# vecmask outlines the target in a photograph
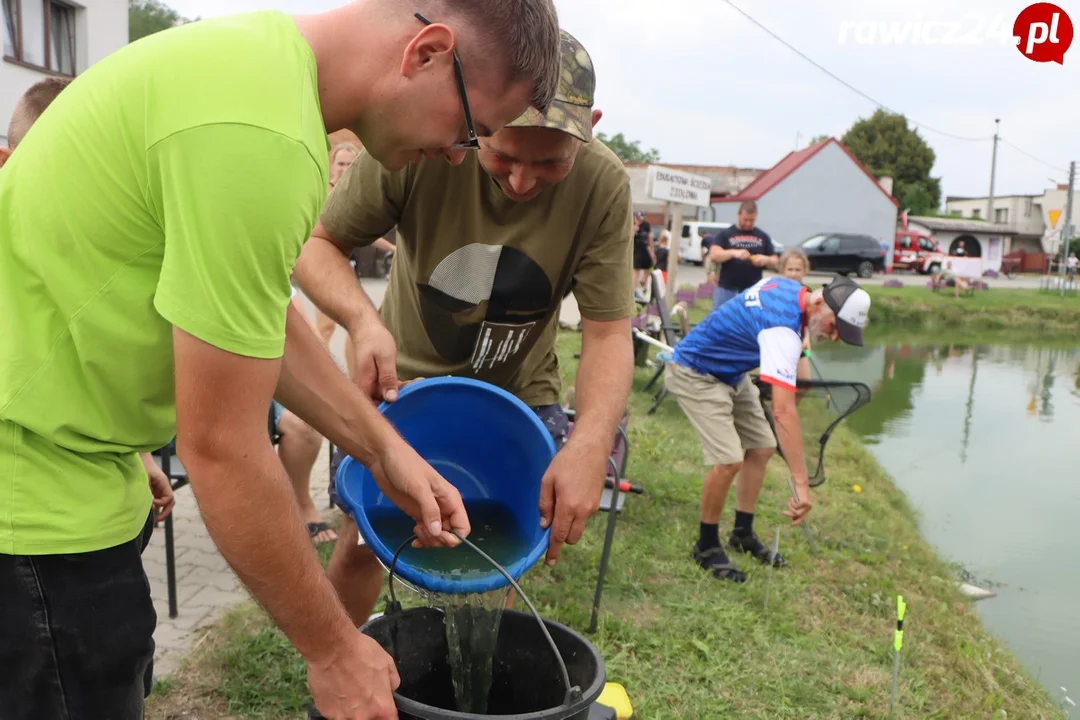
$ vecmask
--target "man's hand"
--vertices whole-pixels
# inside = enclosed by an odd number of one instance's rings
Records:
[[[813,504],[808,483],[796,481],[795,485],[798,501],[794,497],[789,500],[788,508],[783,514],[788,517],[792,518],[792,526],[796,526],[802,523],[802,522],[812,509]]]
[[[419,539],[415,545],[425,547],[453,547],[461,543],[449,530],[457,530],[463,537],[467,537],[471,529],[460,493],[425,461],[403,440],[399,439],[381,450],[370,467],[372,474],[380,488],[392,503],[419,523],[414,529]]]
[[[772,257],[765,255],[751,255],[749,258],[755,267],[764,268],[771,267],[772,263]]]
[[[315,706],[321,715],[330,720],[396,720],[398,716],[392,694],[400,684],[400,678],[391,658],[376,641],[356,630],[343,637],[340,646],[324,660],[307,663],[308,681]]]
[[[149,483],[153,498],[154,519],[156,523],[163,521],[170,513],[175,504],[175,500],[170,480],[157,464],[150,453],[143,453],[139,454],[149,479]]]
[[[575,444],[572,439],[557,454],[549,466],[542,480],[540,498],[541,528],[551,527],[551,533],[546,561],[548,565],[554,565],[560,556],[563,544],[576,544],[582,536],[588,519],[598,510],[607,472],[610,448],[589,447],[583,444]]]
[[[730,251],[731,255],[729,256],[735,259],[746,260],[752,260],[752,256],[753,257],[749,251],[743,248],[737,248]]]
[[[349,341],[347,351],[351,354],[353,379],[360,389],[375,401],[385,400],[391,402],[395,401],[402,384],[398,379],[396,368],[396,344],[393,337],[377,316],[369,318],[349,330]]]

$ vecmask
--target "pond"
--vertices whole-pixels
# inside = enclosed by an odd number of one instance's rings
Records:
[[[1080,692],[1080,366],[1080,347],[1010,346],[1006,344],[926,345],[891,342],[858,348],[837,346],[816,348],[815,357],[825,378],[863,381],[873,389],[873,401],[847,420],[917,509],[922,533],[947,560],[959,564],[976,578],[973,584],[994,589],[1000,596],[976,603],[983,624],[1002,639],[1059,701],[1063,685],[1074,699]]]

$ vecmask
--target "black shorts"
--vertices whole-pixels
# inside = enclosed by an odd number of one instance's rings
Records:
[[[634,254],[634,259],[633,270],[648,270],[653,268],[653,260],[649,253],[647,248],[639,248],[635,247]]]
[[[144,698],[150,694],[153,674],[154,632],[157,618],[141,556],[153,530],[152,513],[139,537],[112,548],[76,554],[17,556],[0,554],[0,664],[5,671],[0,687],[0,716],[12,720],[47,718],[136,720],[144,716]]]

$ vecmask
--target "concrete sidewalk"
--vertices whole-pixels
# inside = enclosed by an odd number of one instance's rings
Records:
[[[202,520],[190,486],[177,491],[174,518],[178,615],[174,620],[168,616],[164,525],[156,528],[150,544],[142,555],[158,619],[155,634],[155,677],[162,677],[174,672],[202,635],[201,631],[221,617],[228,609],[250,598],[248,593],[216,548]],[[324,518],[329,519],[340,511],[327,511],[328,457],[329,443],[325,443],[312,473],[311,493]]]

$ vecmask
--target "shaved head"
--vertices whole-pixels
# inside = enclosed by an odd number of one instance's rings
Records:
[[[70,82],[69,78],[50,77],[38,82],[29,88],[16,104],[7,132],[8,146],[13,150],[22,140],[31,127],[60,93]]]

